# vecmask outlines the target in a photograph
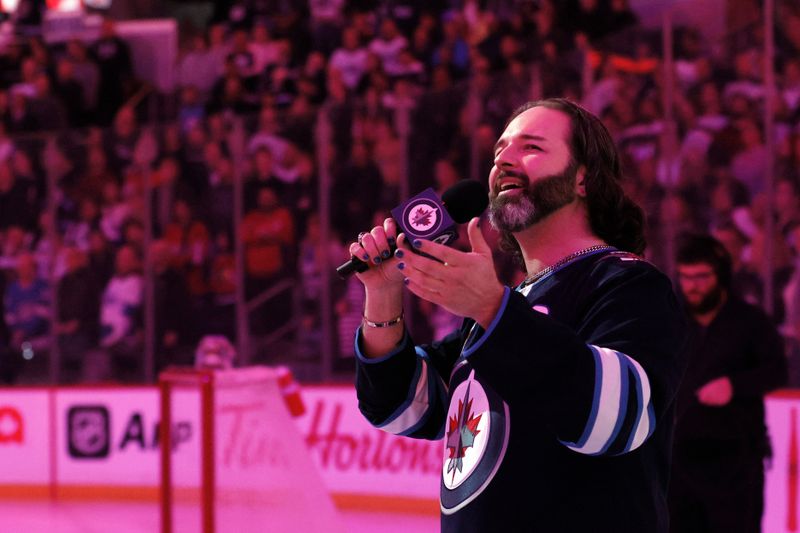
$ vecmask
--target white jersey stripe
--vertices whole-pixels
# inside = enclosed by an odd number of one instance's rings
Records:
[[[652,433],[651,426],[654,422],[651,418],[650,408],[651,394],[649,380],[644,370],[639,363],[627,356],[626,356],[638,375],[637,384],[637,389],[641,391],[640,402],[638,406],[640,415],[635,426],[633,437],[625,451],[630,451],[634,450],[642,445],[648,436]]]
[[[570,449],[583,454],[597,454],[606,449],[609,441],[612,437],[620,414],[621,395],[623,375],[619,358],[614,351],[600,347],[593,347],[598,357],[595,358],[596,364],[600,364],[602,376],[600,383],[595,385],[600,387],[600,393],[596,408],[596,417],[594,421],[590,421],[591,427],[586,427],[590,434],[583,445],[567,444]]]
[[[597,365],[594,400],[586,427],[582,436],[576,443],[561,442],[574,451],[589,455],[605,454],[616,441],[621,438],[626,445],[621,453],[627,453],[641,446],[652,433],[655,426],[654,410],[651,401],[651,388],[647,374],[639,363],[625,354],[611,349],[590,345]],[[634,420],[632,428],[622,436],[618,433],[626,418]],[[635,398],[636,408],[628,414],[627,410],[629,399],[632,394]]]

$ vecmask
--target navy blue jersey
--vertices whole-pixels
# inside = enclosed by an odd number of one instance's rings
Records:
[[[514,290],[506,288],[499,312],[486,330],[467,319],[460,329],[437,343],[416,347],[407,334],[393,352],[377,359],[366,359],[360,351],[360,330],[356,337],[358,361],[356,384],[361,412],[374,426],[396,434],[429,439],[444,438],[441,489],[442,532],[523,531],[527,532],[666,533],[668,529],[666,498],[675,397],[683,369],[684,319],[668,279],[652,265],[630,254],[606,250],[576,259],[532,285]]]

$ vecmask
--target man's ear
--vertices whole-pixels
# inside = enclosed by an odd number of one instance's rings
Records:
[[[586,169],[584,166],[580,166],[576,173],[575,188],[575,192],[579,197],[584,198],[586,197],[586,189],[585,185]]]

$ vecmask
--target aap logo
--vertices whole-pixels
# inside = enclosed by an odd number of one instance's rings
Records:
[[[108,409],[103,406],[95,406],[88,405],[69,408],[67,419],[68,439],[68,451],[70,456],[79,459],[91,459],[108,457],[110,449],[110,417]]]
[[[410,202],[406,207],[403,214],[403,221],[406,228],[409,232],[421,237],[427,237],[436,233],[439,229],[442,223],[441,207],[431,200],[427,198],[421,198]]]
[[[22,444],[24,439],[24,424],[23,419],[19,411],[12,407],[6,406],[0,406],[0,444],[15,443]]]

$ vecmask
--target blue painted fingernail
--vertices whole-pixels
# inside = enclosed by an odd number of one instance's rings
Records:
[[[386,250],[384,250],[381,255],[383,259],[388,259],[391,255],[390,251]]]
[[[397,249],[394,254],[396,258],[400,258],[404,257],[404,253],[401,249]]]
[[[419,239],[415,239],[412,244],[416,248],[420,248],[422,245],[422,241]]]
[[[374,260],[374,262],[376,265],[381,264],[382,260],[380,257],[375,257]]]
[[[397,268],[401,270],[403,270],[405,267],[405,263],[403,262],[401,262],[397,264]]]
[[[364,261],[368,261],[370,259],[368,254],[364,253],[366,254],[363,254],[362,258]]]
[[[408,285],[410,282],[409,278],[404,278],[403,283],[405,284],[403,285]]]
[[[396,239],[392,237],[388,237],[387,241],[390,246],[394,246],[396,243]]]

